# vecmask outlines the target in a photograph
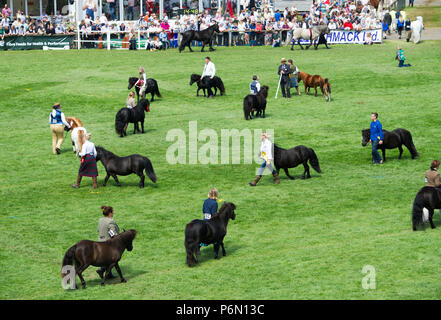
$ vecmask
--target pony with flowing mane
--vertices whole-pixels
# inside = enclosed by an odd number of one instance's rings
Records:
[[[267,99],[269,87],[263,84],[260,91],[256,95],[250,94],[245,97],[243,101],[243,107],[245,120],[252,119],[254,115],[254,112],[256,112],[256,117],[260,116],[265,118],[265,112],[267,103]]]
[[[111,269],[115,267],[121,279],[121,282],[127,282],[122,273],[118,263],[120,260],[124,251],[132,251],[134,247],[132,243],[136,235],[137,231],[133,229],[130,229],[104,242],[99,242],[88,240],[81,240],[67,250],[62,261],[62,267],[69,266],[73,266],[75,263],[75,275],[78,275],[81,281],[83,290],[86,286],[86,284],[82,275],[83,272],[90,266],[102,267],[106,268],[106,275],[102,277],[101,285],[104,285],[106,278],[107,280]],[[69,273],[65,273],[62,268],[61,277],[63,278]]]
[[[141,124],[143,134],[144,131],[145,112],[150,112],[148,99],[141,99],[138,103],[134,108],[130,109],[126,107],[121,108],[117,113],[115,119],[115,129],[117,133],[122,137],[127,135],[126,131],[129,123],[134,123],[134,129],[133,133],[134,135],[137,131],[140,132],[139,127],[139,121]]]
[[[320,75],[311,75],[304,72],[299,72],[297,78],[299,84],[302,80],[303,81],[305,89],[305,93],[309,94],[310,90],[310,88],[314,88],[315,92],[315,96],[317,96],[317,87],[321,87],[320,88],[322,92],[322,96],[326,101],[330,102],[331,100],[331,85],[329,82],[328,78],[323,79]]]
[[[386,162],[386,149],[390,149],[399,148],[399,154],[398,159],[401,159],[403,151],[403,145],[409,150],[412,159],[414,159],[419,156],[419,155],[413,142],[412,134],[407,130],[402,128],[398,128],[390,132],[384,129],[383,130],[384,139],[383,137],[383,143],[378,145],[378,149],[381,149],[383,157],[383,161]],[[365,147],[369,143],[370,139],[370,129],[363,129],[362,132],[362,146]]]
[[[215,32],[219,33],[220,31],[217,23],[212,25],[206,29],[201,31],[189,30],[184,32],[182,38],[181,43],[179,47],[179,51],[180,53],[185,49],[186,45],[192,53],[193,51],[191,48],[191,41],[198,41],[202,42],[201,52],[204,52],[204,46],[209,45],[211,51],[216,50],[212,46],[212,39]]]
[[[328,26],[323,24],[323,25],[314,26],[314,27],[310,29],[302,28],[297,28],[293,30],[293,36],[292,41],[291,50],[294,50],[294,45],[296,42],[300,46],[302,50],[304,49],[300,41],[302,39],[310,41],[310,44],[306,46],[307,50],[314,43],[314,49],[317,50],[319,44],[324,43],[327,49],[329,49],[326,39],[325,35],[330,33]]]
[[[222,97],[225,93],[225,88],[223,82],[220,77],[216,76],[215,76],[209,81],[210,87],[210,88],[214,88],[214,96],[216,96],[218,88],[220,91],[220,93]],[[190,78],[190,87],[193,83],[197,83],[198,88],[197,91],[197,96],[199,96],[199,90],[203,89],[204,97],[206,96],[205,91],[207,89],[204,85],[203,81],[201,79],[201,75],[199,74],[192,74]]]
[[[222,206],[217,214],[213,215],[211,219],[207,220],[202,220],[196,219],[187,224],[185,230],[185,245],[187,256],[186,263],[190,268],[198,263],[196,257],[200,255],[200,244],[202,243],[214,245],[215,259],[218,259],[219,246],[221,246],[223,256],[227,255],[226,254],[223,241],[227,231],[227,226],[230,219],[234,221],[236,216],[235,211],[236,207],[233,203],[227,202],[222,205]]]
[[[82,123],[80,119],[76,117],[66,117],[66,121],[68,122],[71,127],[70,130],[72,130],[71,132],[71,136],[73,151],[78,157],[85,139],[86,134],[87,136],[87,130],[84,128]],[[66,126],[64,130],[68,131]]]
[[[96,161],[101,161],[106,171],[106,176],[103,185],[105,187],[111,175],[119,187],[121,185],[116,175],[126,176],[134,173],[140,177],[139,187],[144,189],[144,183],[145,179],[144,170],[152,182],[156,183],[157,178],[151,162],[148,158],[138,154],[128,155],[130,156],[120,157],[98,145],[96,148],[97,154]]]
[[[146,94],[150,93],[151,95],[151,100],[153,103],[155,94],[159,97],[161,98],[162,97],[159,91],[159,88],[156,80],[151,78],[149,78],[145,81],[147,82],[146,87],[146,89],[141,99],[146,99]],[[139,103],[140,98],[139,93],[142,86],[138,84],[139,78],[135,77],[130,77],[128,81],[128,90],[129,90],[133,87],[135,87],[136,95],[137,93],[137,102]]]
[[[322,173],[317,156],[314,150],[311,148],[301,145],[295,147],[290,149],[284,149],[274,144],[274,164],[278,173],[280,169],[284,169],[285,173],[289,179],[294,180],[294,177],[289,174],[288,168],[294,168],[302,163],[304,167],[304,171],[301,177],[303,179],[307,179],[311,178],[308,162],[317,173]]]

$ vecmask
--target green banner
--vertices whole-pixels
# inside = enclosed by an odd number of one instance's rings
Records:
[[[20,50],[39,49],[43,49],[43,47],[54,48],[62,48],[66,47],[66,46],[70,48],[72,43],[73,43],[74,35],[55,35],[53,36],[5,36],[3,45],[3,49],[8,50]]]

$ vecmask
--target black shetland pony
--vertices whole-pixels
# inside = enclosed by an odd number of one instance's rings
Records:
[[[257,112],[256,117],[259,116],[265,118],[265,113],[269,88],[268,86],[262,86],[260,90],[256,95],[250,94],[245,97],[243,101],[243,107],[245,120],[252,119],[254,112]]]
[[[200,243],[210,244],[214,244],[215,259],[218,259],[219,244],[222,248],[223,257],[226,255],[223,240],[227,232],[227,226],[230,219],[234,220],[236,216],[234,211],[237,207],[232,203],[227,203],[229,202],[223,204],[218,213],[208,220],[201,220],[195,219],[186,225],[185,234],[185,245],[187,256],[186,262],[189,267],[196,265],[198,262],[195,256],[200,256]]]
[[[106,278],[107,280],[111,269],[115,267],[121,279],[121,282],[127,282],[123,276],[120,268],[118,264],[125,250],[132,251],[133,247],[132,243],[136,235],[137,231],[133,229],[130,229],[104,242],[98,242],[87,240],[82,240],[78,242],[73,246],[67,250],[63,259],[62,264],[63,267],[68,265],[73,267],[74,262],[75,264],[75,274],[79,276],[83,290],[86,286],[82,273],[90,266],[102,267],[106,268],[106,274],[102,279],[101,285],[104,285]],[[69,273],[61,271],[61,277],[64,278]]]
[[[411,133],[405,129],[399,128],[390,132],[386,130],[383,130],[384,139],[382,145],[378,144],[378,149],[382,150],[383,159],[384,163],[386,160],[385,149],[391,149],[398,148],[400,153],[398,158],[401,159],[403,151],[402,145],[405,145],[408,150],[410,151],[412,159],[415,159],[419,155],[415,147],[413,142]],[[362,147],[366,146],[369,142],[370,138],[370,129],[362,130]]]
[[[144,170],[152,182],[156,183],[157,179],[156,175],[153,169],[151,162],[148,158],[138,154],[136,154],[124,157],[120,157],[105,149],[99,146],[96,147],[97,153],[96,161],[101,161],[105,169],[107,174],[104,181],[103,186],[107,186],[106,185],[111,175],[119,187],[121,185],[117,177],[117,175],[125,176],[134,173],[138,175],[140,178],[139,188],[144,188],[144,180],[145,182]]]
[[[147,99],[143,99],[138,102],[137,106],[131,109],[124,107],[119,110],[116,115],[115,120],[115,129],[117,133],[122,137],[127,135],[127,128],[129,123],[134,123],[134,130],[133,135],[136,131],[140,132],[138,122],[141,122],[142,132],[144,134],[144,128],[145,112],[149,112],[149,102]]]
[[[212,39],[214,35],[214,31],[220,33],[218,24],[214,24],[206,29],[201,31],[188,30],[183,33],[182,39],[179,48],[179,52],[185,50],[186,45],[192,53],[193,51],[191,48],[191,41],[202,41],[202,47],[201,52],[204,52],[204,47],[208,44],[210,48],[210,52],[216,50],[212,46]]]
[[[223,82],[220,77],[214,76],[210,81],[210,88],[214,88],[214,96],[216,96],[217,92],[218,88],[222,97],[225,93],[225,88]],[[196,74],[192,74],[190,78],[190,87],[193,83],[197,83],[198,88],[197,91],[197,96],[199,96],[199,90],[203,89],[204,97],[206,96],[206,92],[205,90],[207,89],[204,85],[203,81],[201,81],[201,75]]]
[[[161,97],[161,95],[159,91],[158,85],[156,80],[151,78],[149,78],[145,81],[147,81],[146,89],[144,95],[140,98],[145,99],[146,94],[150,93],[151,95],[151,100],[153,103],[155,94],[159,97]],[[137,96],[137,100],[139,103],[139,95],[140,87],[135,85],[138,82],[139,78],[135,77],[130,77],[128,81],[129,83],[128,87],[129,91],[134,85]]]
[[[433,230],[435,228],[432,219],[434,213],[434,209],[441,209],[441,190],[438,188],[430,186],[425,186],[419,190],[414,200],[412,214],[412,223],[413,231],[416,231],[418,226],[423,225],[423,211],[424,209],[428,210],[429,214],[428,219]]]
[[[308,159],[310,164],[316,172],[321,173],[321,171],[318,159],[313,149],[302,145],[297,146],[288,150],[281,148],[274,144],[274,164],[278,173],[282,167],[289,179],[294,180],[293,176],[289,175],[288,168],[293,168],[299,165],[299,164],[303,164],[304,168],[304,172],[302,176],[302,179],[309,178],[311,178],[310,172],[308,164]]]

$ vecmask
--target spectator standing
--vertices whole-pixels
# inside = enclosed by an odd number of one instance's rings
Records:
[[[9,5],[5,4],[3,9],[2,10],[2,14],[5,16],[3,17],[10,18],[11,16],[11,9],[7,6]]]
[[[91,18],[89,19],[94,20],[94,12],[98,11],[97,10],[97,6],[95,1],[93,0],[85,0],[83,6],[83,10],[85,10],[85,14],[86,14]]]

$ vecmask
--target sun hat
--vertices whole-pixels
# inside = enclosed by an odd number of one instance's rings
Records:
[[[60,109],[61,108],[61,104],[57,102],[58,103],[56,103],[53,105],[53,109]]]

